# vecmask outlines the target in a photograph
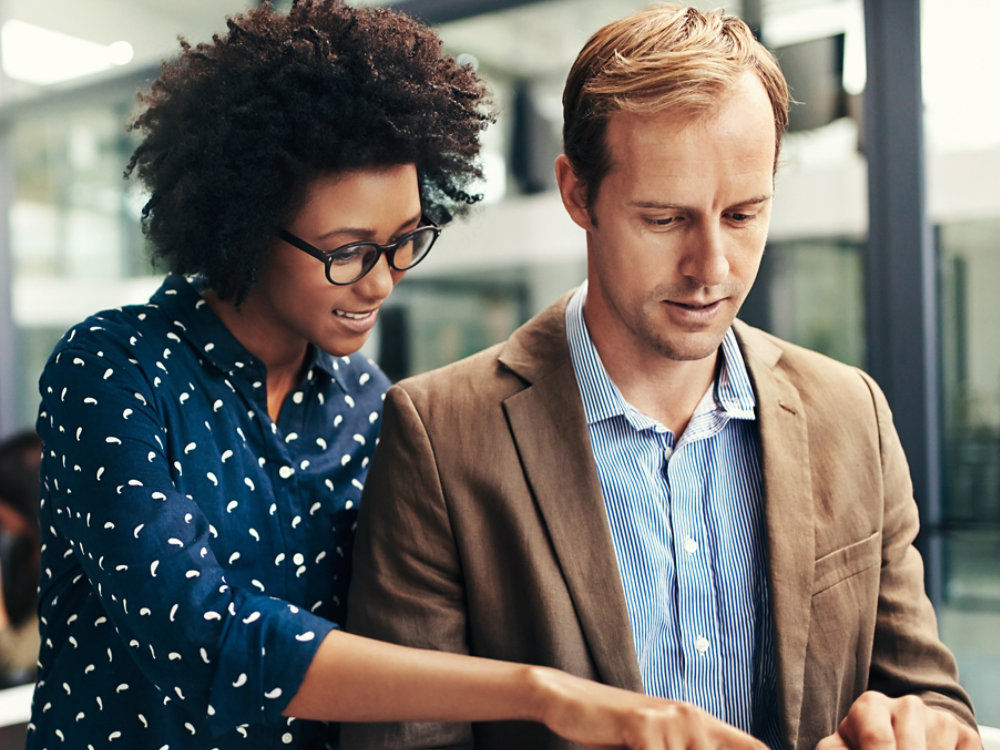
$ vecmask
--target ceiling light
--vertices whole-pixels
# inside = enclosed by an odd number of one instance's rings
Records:
[[[124,65],[132,60],[133,51],[129,42],[119,41],[107,46],[17,20],[10,20],[3,24],[0,34],[0,58],[5,75],[10,78],[38,85],[50,85],[106,70],[118,65]]]

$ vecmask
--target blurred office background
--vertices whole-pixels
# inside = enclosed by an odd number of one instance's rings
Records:
[[[982,723],[1000,725],[1000,435],[1000,107],[996,95],[1000,59],[992,51],[1000,4],[991,0],[733,0],[725,7],[747,19],[780,58],[797,100],[784,148],[768,250],[743,318],[797,342],[870,370],[886,388],[912,467],[924,525],[920,541],[944,639],[955,652]],[[159,61],[176,51],[178,34],[197,42],[224,28],[224,16],[250,6],[251,0],[0,0],[0,437],[34,424],[37,376],[56,340],[67,327],[97,309],[144,300],[160,281],[145,254],[138,218],[144,196],[121,175],[134,143],[124,127],[135,107],[135,91],[155,77]],[[437,25],[450,52],[478,68],[494,90],[500,121],[485,135],[486,200],[468,219],[448,226],[431,258],[397,289],[368,348],[393,377],[428,369],[494,343],[585,275],[584,236],[565,215],[554,189],[551,164],[560,149],[560,89],[572,59],[589,34],[608,21],[649,4],[646,0],[399,0],[393,4]]]

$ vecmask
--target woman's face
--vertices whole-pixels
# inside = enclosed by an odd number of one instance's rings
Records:
[[[404,273],[390,268],[384,253],[370,272],[350,286],[335,286],[327,280],[323,262],[283,240],[276,238],[258,279],[241,308],[241,317],[251,315],[254,329],[250,336],[280,359],[282,354],[273,347],[287,347],[289,354],[309,342],[339,357],[356,352],[366,341],[376,321],[380,307]],[[304,203],[283,229],[321,250],[328,251],[352,242],[367,241],[388,244],[420,225],[421,211],[416,168],[411,164],[340,172],[317,179],[308,186]]]

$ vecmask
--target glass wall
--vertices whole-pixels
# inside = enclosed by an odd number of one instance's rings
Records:
[[[823,353],[845,363],[863,367],[865,358],[862,254],[864,250],[863,241],[847,238],[815,238],[772,242],[767,247],[757,281],[741,313],[741,318],[782,338]]]
[[[996,291],[996,281],[1000,276],[1000,216],[945,224],[939,227],[941,295],[941,368],[943,392],[944,449],[943,462],[943,527],[940,532],[945,555],[944,588],[946,597],[941,608],[941,632],[958,657],[964,681],[973,694],[981,722],[1000,725],[1000,643],[995,636],[1000,624],[1000,418],[1000,349],[996,344],[996,333],[1000,328],[1000,303]]]
[[[14,154],[13,191],[9,214],[13,317],[17,324],[16,359],[26,365],[19,371],[17,420],[25,426],[32,424],[37,403],[35,395],[37,375],[50,350],[67,327],[92,312],[134,299],[132,278],[153,273],[144,255],[138,218],[141,199],[121,176],[132,145],[124,130],[130,104],[113,102],[33,115],[13,122],[9,131],[9,145]]]
[[[1000,627],[1000,349],[997,345],[1000,315],[997,281],[1000,277],[1000,194],[995,177],[1000,166],[1000,105],[993,94],[1000,71],[1000,59],[990,52],[994,30],[1000,22],[1000,5],[969,0],[922,0],[923,67],[930,212],[935,224],[940,296],[939,322],[942,417],[942,528],[935,530],[943,548],[943,601],[938,605],[942,635],[958,658],[963,682],[972,694],[980,722],[1000,726],[1000,642],[995,635]]]

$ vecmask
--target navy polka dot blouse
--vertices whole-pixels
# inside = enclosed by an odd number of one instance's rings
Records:
[[[41,650],[27,748],[219,749],[336,747],[336,727],[282,717],[323,637],[343,619],[356,508],[378,430],[387,377],[365,357],[336,358],[314,350],[310,367],[285,404],[276,424],[267,415],[265,366],[240,345],[202,299],[195,281],[171,274],[148,303],[99,313],[70,330],[57,346],[40,379],[41,404],[37,426],[43,442],[41,521],[43,534],[40,606]]]

